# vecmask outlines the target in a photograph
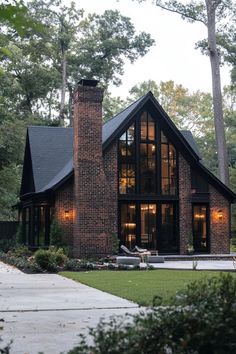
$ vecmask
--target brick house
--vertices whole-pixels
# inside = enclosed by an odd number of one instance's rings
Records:
[[[185,254],[192,238],[195,253],[229,253],[230,233],[230,205],[234,202],[236,195],[203,165],[195,141],[189,131],[179,131],[151,93],[149,92],[106,123],[102,125],[102,110],[103,90],[98,87],[96,80],[81,80],[74,94],[74,128],[35,126],[29,127],[27,132],[24,163],[19,206],[26,244],[30,247],[40,247],[50,244],[50,224],[53,218],[57,219],[63,229],[65,241],[72,246],[75,257],[99,256],[111,253],[112,243],[112,236],[117,235],[122,243],[131,249],[136,245],[165,254]]]

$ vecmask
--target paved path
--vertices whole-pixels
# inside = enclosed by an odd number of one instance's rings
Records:
[[[131,302],[89,287],[54,274],[25,274],[14,268],[5,265],[0,262],[0,319],[5,319],[0,324],[4,326],[0,334],[5,343],[0,343],[0,348],[12,338],[14,341],[11,347],[11,354],[35,354],[41,351],[45,354],[58,354],[62,352],[66,352],[78,343],[78,335],[81,333],[87,333],[88,327],[92,327],[96,325],[101,317],[109,318],[112,315],[123,315],[126,313],[135,313],[139,311],[138,306]]]
[[[229,270],[233,271],[234,270],[236,271],[235,267],[234,269],[233,261],[217,260],[198,260],[197,263],[197,270]],[[153,267],[160,269],[193,269],[193,261],[177,260],[179,261],[165,261],[165,263],[160,263],[152,264]]]

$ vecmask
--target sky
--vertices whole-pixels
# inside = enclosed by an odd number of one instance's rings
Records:
[[[77,3],[79,7],[84,9],[85,13],[96,13],[101,14],[108,9],[118,9],[122,14],[131,18],[132,22],[135,26],[137,32],[144,31],[150,33],[156,43],[146,55],[131,65],[128,61],[125,65],[121,86],[117,88],[111,85],[109,89],[114,96],[120,96],[124,98],[128,95],[128,91],[135,85],[143,81],[151,80],[155,80],[156,82],[172,80],[177,84],[181,84],[192,92],[199,90],[206,92],[211,92],[211,71],[209,58],[201,54],[200,50],[195,50],[195,43],[199,40],[206,38],[207,34],[206,27],[200,23],[196,23],[192,24],[182,20],[180,16],[160,9],[152,4],[151,0],[140,4],[136,1],[128,0],[79,0]],[[230,83],[229,67],[224,67],[221,71],[222,86]]]

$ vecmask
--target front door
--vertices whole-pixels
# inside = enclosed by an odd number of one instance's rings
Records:
[[[195,252],[207,252],[208,248],[208,225],[209,221],[208,214],[208,206],[205,204],[195,204],[197,205],[193,205],[193,247]]]

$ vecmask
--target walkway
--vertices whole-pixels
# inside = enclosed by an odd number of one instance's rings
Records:
[[[101,317],[109,318],[112,315],[123,315],[126,313],[135,313],[140,310],[137,305],[131,302],[89,287],[59,276],[54,274],[25,274],[14,268],[7,266],[0,262],[0,319],[5,320],[0,324],[4,327],[0,334],[5,343],[13,339],[14,341],[11,347],[11,354],[35,354],[41,351],[45,354],[58,354],[62,352],[66,352],[77,344],[79,334],[88,332],[87,326],[92,327],[96,325]],[[0,342],[0,348],[4,345]]]
[[[194,262],[197,264],[196,269],[199,270],[216,270],[220,271],[220,270],[224,271],[228,270],[232,271],[236,271],[234,267],[233,262],[232,260],[206,260],[202,259],[197,261],[189,260],[183,260],[173,261],[165,260],[165,263],[156,263],[151,264],[154,268],[163,269],[193,269]]]

